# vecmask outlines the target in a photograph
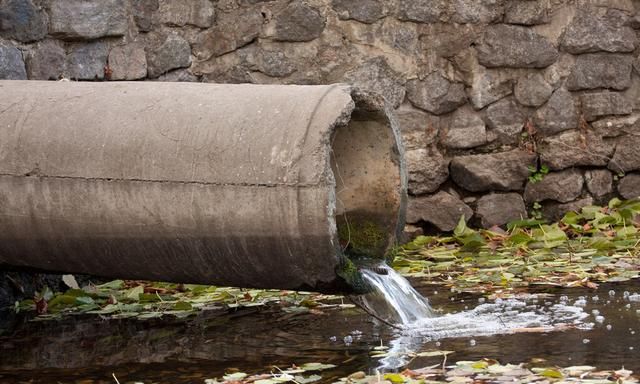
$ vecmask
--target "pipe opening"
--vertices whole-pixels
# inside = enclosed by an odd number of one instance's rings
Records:
[[[341,253],[351,260],[359,260],[384,259],[387,252],[395,243],[401,218],[400,214],[403,202],[403,181],[400,151],[396,135],[387,116],[380,111],[372,111],[361,109],[356,108],[347,124],[337,127],[332,138],[332,149],[331,164],[336,184],[336,204],[335,217]]]

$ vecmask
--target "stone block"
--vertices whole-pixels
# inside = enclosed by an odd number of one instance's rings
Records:
[[[191,63],[191,50],[188,42],[177,34],[170,34],[163,39],[162,36],[157,36],[155,41],[147,49],[146,55],[148,76],[154,78],[174,69],[188,67]]]
[[[533,123],[537,130],[543,135],[551,135],[578,127],[578,111],[573,96],[565,88],[560,88],[554,92],[546,104],[536,111],[533,117]]]
[[[109,54],[108,61],[111,72],[110,80],[135,80],[145,78],[147,75],[147,66],[145,50],[142,44],[138,43],[133,43],[126,45],[113,47]]]
[[[278,41],[302,42],[314,40],[320,36],[324,30],[326,25],[326,20],[319,10],[310,6],[304,2],[297,0],[292,2],[275,17],[275,33],[273,38]]]
[[[615,92],[600,92],[596,93],[587,93],[580,96],[584,118],[588,121],[592,121],[604,116],[615,115],[627,115],[631,114],[633,110],[633,106],[630,101],[626,98],[624,94]]]
[[[66,52],[59,42],[54,40],[44,40],[30,47],[25,53],[25,58],[26,68],[29,79],[38,80],[56,80],[64,76],[66,72]]]
[[[567,89],[572,91],[602,88],[607,88],[617,90],[624,90],[630,87],[631,83],[631,79],[632,67],[634,59],[632,55],[610,54],[586,54],[578,56],[574,67],[566,83]]]
[[[501,226],[513,221],[527,218],[527,211],[521,195],[517,193],[491,193],[480,198],[477,202],[476,215],[481,220],[481,225],[485,228],[490,228],[494,226]]]
[[[597,52],[601,51],[610,52],[634,52],[636,44],[636,36],[634,30],[627,26],[621,25],[617,17],[619,12],[602,7],[588,7],[580,7],[577,14],[567,28],[560,42],[560,47],[565,51],[574,54]]]
[[[49,33],[57,38],[69,40],[89,40],[111,36],[123,36],[127,31],[128,18],[126,12],[127,7],[124,0],[52,0],[50,6],[50,20]]]
[[[506,152],[494,153],[464,156],[455,157],[451,162],[450,169],[451,177],[457,185],[469,191],[475,192],[496,191],[509,191],[522,190],[529,175],[528,167],[536,165],[537,155],[517,149]]]
[[[364,90],[374,92],[382,95],[395,109],[401,104],[405,96],[405,90],[404,85],[405,81],[404,76],[393,69],[388,63],[386,58],[379,56],[365,61],[364,63],[349,71],[344,76],[344,81],[352,84]]]
[[[481,43],[477,46],[478,58],[479,63],[486,67],[534,68],[544,68],[554,63],[558,57],[558,51],[546,37],[537,34],[531,29],[525,27],[501,24],[488,27]]]
[[[0,33],[3,37],[16,40],[24,43],[36,41],[44,38],[48,31],[48,19],[44,10],[34,4],[32,0],[0,0]]]
[[[417,79],[411,80],[407,83],[407,97],[412,104],[417,107],[437,115],[448,113],[453,111],[466,103],[467,99],[464,85],[460,83],[452,83],[437,72],[434,72],[421,81]]]
[[[407,210],[407,222],[410,224],[415,224],[422,221],[431,224],[441,231],[452,231],[456,226],[462,216],[468,221],[473,215],[472,209],[457,197],[444,191],[441,191],[433,195],[416,197],[409,198]]]
[[[535,107],[540,106],[549,100],[553,92],[553,87],[546,81],[542,75],[538,73],[528,74],[520,78],[516,84],[514,90],[514,94],[517,101],[524,106]]]
[[[613,143],[603,140],[601,137],[590,132],[584,132],[576,130],[571,130],[554,136],[543,139],[538,146],[538,151],[540,154],[541,163],[546,165],[553,170],[559,170],[579,166],[606,166],[614,151],[614,147]]]
[[[0,80],[27,80],[27,75],[25,65],[21,51],[13,46],[0,42]]]
[[[428,148],[409,150],[405,152],[405,157],[409,179],[409,193],[416,195],[435,192],[448,178],[449,174],[449,160],[445,159],[439,151],[433,145]]]
[[[581,171],[574,169],[570,169],[558,172],[552,172],[546,175],[538,182],[528,182],[525,188],[524,199],[528,204],[549,200],[566,203],[574,200],[582,194],[584,179]]]

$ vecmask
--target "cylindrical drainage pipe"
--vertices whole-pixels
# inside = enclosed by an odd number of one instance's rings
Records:
[[[345,288],[339,274],[348,274],[351,266],[344,252],[380,258],[391,245],[403,225],[406,200],[406,181],[398,132],[382,98],[357,92],[345,85],[315,86],[234,85],[141,82],[101,83],[2,81],[0,85],[0,264],[61,272],[82,273],[114,277],[265,288],[333,290]]]

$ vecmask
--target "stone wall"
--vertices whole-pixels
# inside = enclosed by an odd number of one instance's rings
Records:
[[[395,108],[404,136],[410,173],[410,201],[408,220],[417,229],[451,230],[462,214],[487,228],[533,213],[554,219],[568,210],[619,195],[628,198],[640,195],[640,66],[638,36],[640,29],[640,0],[217,0],[0,0],[0,79],[70,79],[94,81],[145,80],[243,83],[322,84],[347,81],[384,94]]]

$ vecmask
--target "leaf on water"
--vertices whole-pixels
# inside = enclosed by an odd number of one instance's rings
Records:
[[[322,379],[322,376],[318,375],[311,375],[307,377],[297,375],[293,378],[295,382],[301,384],[307,384],[311,383],[316,382]]]
[[[447,351],[436,350],[432,351],[428,351],[417,353],[416,356],[421,357],[427,357],[446,356],[455,352],[453,351]]]
[[[242,372],[238,372],[229,374],[223,376],[223,379],[226,381],[236,381],[241,380],[248,376],[246,373]]]
[[[95,287],[102,290],[119,290],[123,288],[124,286],[124,281],[122,280],[114,280],[110,282],[109,282],[99,285]]]
[[[80,288],[74,276],[75,275],[69,274],[64,274],[66,275],[62,275],[62,279],[66,286],[67,285],[69,288],[74,289],[80,289]]]
[[[551,378],[556,378],[560,379],[564,377],[562,373],[558,370],[556,369],[549,368],[545,369],[541,372],[539,374],[544,377]]]
[[[129,299],[137,301],[140,299],[140,295],[144,293],[144,287],[141,285],[139,285],[129,289],[125,294],[125,297]]]
[[[175,304],[173,308],[173,309],[177,311],[188,311],[193,309],[192,305],[190,303],[182,301],[180,301],[176,303]]]
[[[298,368],[305,370],[306,371],[317,371],[329,369],[334,368],[337,366],[332,364],[327,364],[312,362],[313,363],[308,363],[304,364]]]
[[[384,375],[384,380],[387,380],[395,384],[405,383],[405,378],[401,375],[396,373],[388,373]]]

